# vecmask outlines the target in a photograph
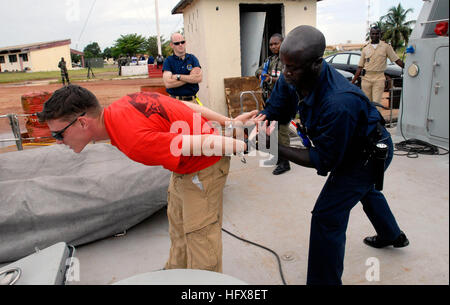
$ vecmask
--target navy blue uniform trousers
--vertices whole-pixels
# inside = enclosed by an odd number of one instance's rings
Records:
[[[308,264],[307,285],[338,285],[342,284],[341,278],[343,270],[347,226],[351,209],[359,202],[363,204],[363,209],[374,227],[379,237],[386,240],[393,240],[400,235],[400,230],[383,194],[374,189],[373,160],[366,162],[361,160],[349,170],[331,172],[317,200],[312,213]],[[386,170],[393,158],[393,144],[389,133],[384,129],[384,143],[389,146],[388,156],[385,163]]]

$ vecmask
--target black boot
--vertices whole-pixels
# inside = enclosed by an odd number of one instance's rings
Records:
[[[401,234],[393,241],[386,241],[381,239],[376,235],[371,237],[367,237],[364,239],[364,243],[372,247],[377,248],[381,248],[386,247],[391,245],[396,248],[404,247],[409,245],[409,241],[405,234],[401,230]]]
[[[272,171],[273,175],[279,175],[284,173],[285,172],[291,170],[289,161],[284,159],[280,159],[278,164],[276,168]]]

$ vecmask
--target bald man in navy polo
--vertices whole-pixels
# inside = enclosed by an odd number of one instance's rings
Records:
[[[174,54],[168,57],[163,64],[163,79],[167,92],[173,97],[185,101],[194,101],[199,88],[198,83],[202,82],[202,71],[198,59],[192,54],[186,53],[186,39],[179,33],[174,33],[171,37],[170,45]]]

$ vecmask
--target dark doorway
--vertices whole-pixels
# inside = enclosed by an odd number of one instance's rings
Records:
[[[284,37],[284,30],[283,26],[284,22],[284,4],[240,4],[240,14],[250,12],[265,12],[266,16],[265,21],[259,59],[258,66],[260,66],[268,56],[272,55],[269,49],[269,41],[271,36],[276,33],[281,33]]]

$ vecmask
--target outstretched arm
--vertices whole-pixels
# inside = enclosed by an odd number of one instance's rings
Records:
[[[291,147],[282,145],[277,143],[278,147],[278,156],[305,167],[315,168],[310,159],[309,148],[301,147],[303,148]],[[270,135],[273,134],[275,127],[273,121],[269,126],[265,115],[260,115],[255,118],[257,122],[257,127],[249,137],[251,137],[256,133],[264,133],[269,136],[266,137],[266,148],[270,146]]]
[[[251,119],[257,114],[257,110],[251,111],[253,112],[244,113],[240,115],[234,119],[227,117],[212,110],[206,107],[190,102],[182,101],[183,103],[197,113],[200,113],[202,117],[210,121],[218,122],[221,126],[225,126],[227,122],[239,121],[244,124]]]
[[[183,135],[182,142],[182,156],[194,156],[198,155],[211,156],[218,156],[229,155],[238,153],[246,151],[246,145],[244,141],[238,140],[228,137],[217,135],[207,134],[209,135]]]
[[[292,162],[305,167],[314,168],[313,164],[311,162],[308,148],[287,147],[279,144],[278,146],[278,150],[279,156]]]

